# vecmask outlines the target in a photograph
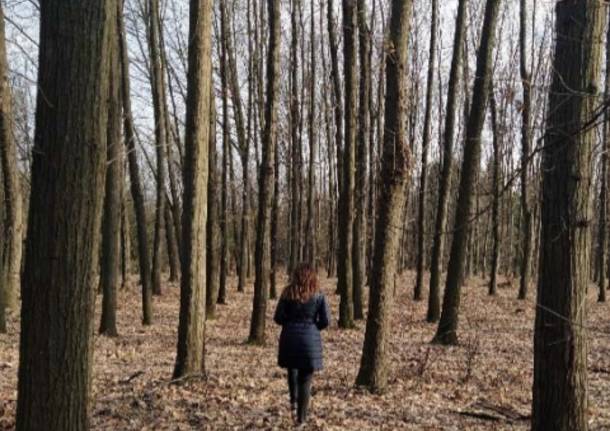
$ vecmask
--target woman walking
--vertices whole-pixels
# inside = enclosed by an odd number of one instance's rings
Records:
[[[284,290],[277,305],[274,318],[275,322],[282,327],[279,343],[278,365],[288,370],[288,381],[291,410],[299,424],[303,424],[306,419],[311,390],[313,372],[322,369],[323,365],[322,345],[320,331],[328,327],[330,320],[329,310],[325,297],[320,291],[316,273],[309,264],[300,264],[294,271],[291,282]]]

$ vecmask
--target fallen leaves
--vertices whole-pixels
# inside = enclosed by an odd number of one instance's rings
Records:
[[[481,280],[469,280],[462,299],[459,346],[445,347],[430,344],[436,328],[425,322],[426,302],[411,302],[413,274],[405,274],[400,280],[392,322],[393,334],[390,348],[390,386],[384,394],[374,395],[354,386],[362,348],[364,321],[357,322],[357,330],[339,331],[336,326],[338,299],[334,294],[336,281],[323,278],[322,283],[333,310],[333,326],[324,333],[325,369],[315,375],[309,430],[448,430],[529,429],[532,377],[532,348],[534,305],[531,301],[517,301],[515,289],[502,288],[496,297],[489,297]],[[164,296],[155,299],[155,319],[152,327],[142,327],[138,316],[140,296],[136,286],[120,292],[119,339],[95,336],[92,427],[97,430],[284,430],[292,427],[284,371],[276,366],[278,328],[270,320],[276,302],[270,301],[268,307],[267,345],[262,347],[247,345],[251,303],[251,284],[244,294],[237,293],[234,284],[229,287],[228,306],[218,306],[216,319],[207,323],[206,380],[201,377],[172,381],[178,318],[179,293],[177,285],[167,285]],[[590,430],[610,429],[610,335],[603,332],[610,328],[608,305],[597,303],[593,288],[590,293],[588,326],[600,330],[589,333]],[[0,430],[14,428],[18,358],[18,322],[13,318],[9,322],[9,334],[0,336]]]

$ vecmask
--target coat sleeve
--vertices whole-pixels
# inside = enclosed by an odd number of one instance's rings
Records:
[[[276,324],[281,325],[285,324],[286,318],[286,312],[285,307],[284,300],[280,299],[277,304],[274,316],[274,320]]]
[[[329,307],[324,296],[322,295],[318,305],[315,322],[318,329],[321,330],[326,329],[329,325],[330,320],[331,320]]]

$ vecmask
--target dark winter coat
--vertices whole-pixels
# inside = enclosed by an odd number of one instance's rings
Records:
[[[316,294],[306,303],[284,299],[280,299],[276,308],[274,320],[277,324],[282,326],[279,344],[278,365],[283,368],[306,369],[318,370],[323,368],[323,355],[320,331],[328,327],[330,320],[330,312],[325,297],[321,294]]]

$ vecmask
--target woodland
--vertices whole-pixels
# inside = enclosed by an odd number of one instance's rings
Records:
[[[294,269],[303,261],[313,265],[331,309],[332,323],[324,335],[325,368],[314,376],[311,415],[304,430],[497,430],[569,431],[610,430],[609,188],[610,112],[610,4],[597,0],[0,0],[0,430],[38,431],[131,430],[209,430],[292,429],[285,372],[276,365],[279,327],[272,322],[275,306]]]

